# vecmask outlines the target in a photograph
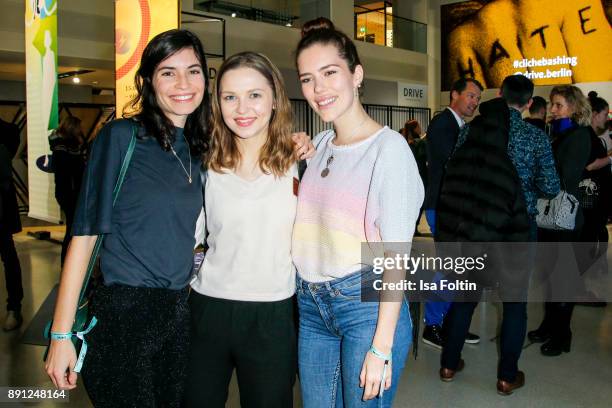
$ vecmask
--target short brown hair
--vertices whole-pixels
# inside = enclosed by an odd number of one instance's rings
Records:
[[[67,115],[62,121],[57,129],[57,133],[64,139],[79,145],[83,144],[84,140],[83,132],[81,126],[81,119],[75,116]]]
[[[418,121],[414,119],[406,121],[403,130],[404,128],[404,134],[406,138],[420,138],[420,135],[416,133],[416,130],[420,125]]]
[[[234,69],[243,68],[251,68],[260,73],[267,81],[273,92],[274,108],[270,121],[267,139],[260,152],[259,165],[262,171],[267,174],[272,173],[278,177],[283,176],[296,160],[293,151],[293,142],[291,138],[292,128],[292,112],[290,102],[286,94],[282,75],[276,66],[263,54],[252,52],[241,52],[230,57],[220,66],[212,96],[212,124],[210,149],[205,159],[207,166],[216,172],[220,172],[224,169],[235,169],[241,159],[235,136],[224,122],[220,105],[220,85],[224,74]]]

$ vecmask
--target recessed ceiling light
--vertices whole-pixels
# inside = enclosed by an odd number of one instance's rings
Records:
[[[234,18],[235,18],[237,14],[234,12],[232,14],[231,12],[231,17]]]
[[[79,84],[80,82],[80,78],[78,77],[73,77],[72,82],[76,84]]]
[[[291,22],[287,22],[289,23],[286,23],[287,28],[288,27],[292,27],[292,23]]]

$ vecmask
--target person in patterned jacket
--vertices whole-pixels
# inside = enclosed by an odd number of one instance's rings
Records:
[[[524,203],[520,204],[525,233],[520,233],[531,241],[537,240],[536,205],[538,195],[553,197],[560,191],[560,185],[550,144],[545,132],[522,120],[522,113],[531,105],[534,86],[529,79],[521,75],[514,75],[504,78],[498,99],[481,104],[481,114],[487,118],[465,126],[460,132],[454,152],[449,165],[444,184],[448,187],[454,182],[449,192],[461,191],[458,186],[465,167],[471,164],[465,162],[465,149],[482,149],[482,145],[473,142],[459,150],[463,143],[483,136],[483,128],[490,132],[486,136],[497,137],[507,131],[507,155],[516,170],[517,194],[523,193]],[[503,320],[500,338],[500,358],[498,370],[497,392],[502,395],[508,395],[525,384],[525,374],[517,368],[526,332],[527,320],[526,302],[522,301],[503,300]],[[456,372],[461,371],[465,365],[461,355],[463,341],[470,325],[477,298],[472,298],[468,301],[455,301],[449,310],[445,324],[447,335],[441,358],[440,379],[446,382],[453,380]],[[490,222],[508,215],[499,211],[505,205],[488,207],[479,216],[458,221],[454,218],[463,216],[457,209],[467,206],[456,202],[455,212],[449,214],[446,193],[442,190],[439,207],[439,234],[445,233],[440,241],[448,241],[456,231],[452,230],[453,220],[459,224],[462,232],[478,232],[463,238],[475,242],[487,241],[482,237],[491,236]],[[490,173],[487,180],[504,192],[508,179],[507,174]],[[511,236],[506,235],[494,241],[514,241]],[[482,187],[474,186],[471,194],[476,196]],[[505,114],[500,114],[504,102],[508,106]],[[504,194],[493,204],[503,204]],[[469,227],[484,220],[488,221],[475,228]],[[454,176],[450,182],[448,176]],[[491,123],[498,123],[497,128]],[[486,121],[488,127],[482,125]],[[474,132],[470,133],[471,126]]]

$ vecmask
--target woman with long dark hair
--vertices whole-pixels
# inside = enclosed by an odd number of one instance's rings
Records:
[[[72,236],[72,227],[85,164],[84,136],[81,126],[81,119],[75,116],[70,115],[65,118],[49,140],[52,152],[52,160],[55,178],[55,197],[65,216],[66,230],[62,244],[61,259],[61,265],[63,266],[68,246]]]
[[[561,188],[576,198],[580,197],[579,184],[583,178],[583,174],[588,163],[591,152],[591,144],[589,127],[591,122],[591,109],[585,97],[580,89],[572,85],[561,85],[553,88],[550,95],[551,104],[552,128],[552,148],[561,184]],[[528,338],[534,342],[545,342],[541,347],[541,354],[548,356],[557,356],[564,352],[569,352],[571,347],[572,334],[570,326],[574,305],[569,298],[571,294],[567,294],[570,301],[556,302],[546,302],[544,318],[538,329],[528,332]],[[584,224],[584,212],[580,205],[576,214],[574,230],[562,230],[538,229],[538,242],[562,242],[573,243],[580,242]],[[567,277],[552,276],[551,285],[558,284]],[[574,245],[574,254],[579,262],[581,254],[579,246]],[[548,267],[553,268],[558,257],[558,253],[547,262],[554,262]]]
[[[98,235],[105,235],[100,255],[100,266],[103,282],[95,291],[89,312],[99,321],[85,337],[89,347],[82,369],[84,383],[93,405],[103,407],[131,406],[146,407],[159,406],[178,407],[182,398],[189,340],[188,284],[191,280],[195,225],[202,208],[201,155],[208,146],[207,122],[209,111],[207,67],[202,43],[194,34],[185,30],[171,30],[155,36],[144,50],[136,78],[136,95],[129,118],[113,121],[102,129],[92,146],[75,215],[73,234],[62,273],[51,333],[51,343],[46,363],[46,371],[59,389],[74,389],[77,382],[77,355],[70,338],[77,302],[89,259]],[[123,184],[113,206],[113,191],[134,133],[136,142]]]
[[[318,152],[310,161],[301,183],[293,235],[292,256],[298,272],[297,285],[298,308],[300,313],[298,356],[303,403],[305,408],[334,407],[387,407],[391,406],[412,338],[411,322],[407,302],[402,291],[391,301],[379,301],[377,296],[362,302],[362,285],[365,293],[371,293],[373,283],[382,271],[374,271],[372,260],[362,256],[362,249],[375,248],[377,254],[391,257],[402,252],[412,239],[416,220],[424,195],[416,164],[408,145],[398,133],[374,121],[365,111],[359,99],[359,89],[364,78],[364,70],[353,42],[327,19],[319,18],[304,25],[296,53],[296,63],[305,99],[323,121],[333,123],[334,129],[320,133],[313,139]],[[403,272],[390,267],[382,273],[382,278],[395,282],[394,272],[404,277]],[[388,243],[404,243],[394,248]]]

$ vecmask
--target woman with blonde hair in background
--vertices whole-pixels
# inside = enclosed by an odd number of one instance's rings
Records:
[[[553,87],[550,96],[551,105],[552,147],[562,189],[576,198],[580,197],[579,184],[583,178],[583,174],[589,161],[592,146],[590,137],[591,111],[590,105],[580,89],[572,85],[562,85]],[[541,353],[546,356],[557,356],[564,352],[569,352],[571,347],[572,335],[570,324],[574,306],[573,301],[563,301],[559,302],[546,302],[544,318],[538,329],[528,332],[528,338],[533,342],[543,342]],[[562,242],[575,243],[580,241],[584,223],[584,213],[582,207],[578,206],[574,230],[555,230],[538,228],[538,242]],[[554,270],[549,277],[549,294],[553,294],[552,287],[559,284],[561,280],[567,280],[564,276],[555,276]],[[548,268],[554,268],[559,256],[558,252],[547,260]],[[580,266],[582,255],[580,246],[573,245],[574,253]]]

